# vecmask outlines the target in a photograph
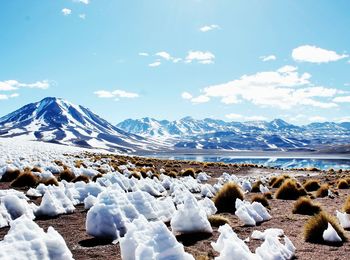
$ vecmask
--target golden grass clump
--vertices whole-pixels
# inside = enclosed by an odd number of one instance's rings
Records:
[[[342,240],[343,242],[347,241],[344,230],[343,229],[338,223],[337,219],[334,217],[329,215],[328,213],[321,211],[320,213],[311,217],[306,223],[304,227],[304,237],[306,242],[319,243],[326,243],[323,239],[323,233],[328,227],[328,223],[330,223],[337,233]]]
[[[288,179],[279,187],[275,194],[275,198],[278,199],[291,200],[295,200],[302,196],[306,195],[306,191],[302,188],[299,188],[296,181],[291,179]]]
[[[349,189],[349,185],[347,181],[348,180],[343,179],[339,179],[341,180],[338,180],[337,184],[337,188],[340,189]]]
[[[59,178],[60,180],[64,180],[68,182],[70,182],[75,178],[75,174],[70,170],[67,168],[66,168],[60,173]]]
[[[171,171],[166,175],[172,178],[176,178],[177,177],[177,173],[175,171]]]
[[[323,184],[316,192],[316,194],[315,194],[317,198],[322,198],[328,196],[329,185],[327,184]]]
[[[42,173],[42,169],[36,166],[32,168],[31,171],[34,172]]]
[[[24,187],[36,187],[38,183],[39,179],[35,174],[30,171],[26,171],[22,173],[11,183],[12,188],[13,187],[19,187],[17,188]]]
[[[269,208],[270,208],[269,205],[269,203],[267,199],[264,194],[256,194],[258,195],[254,195],[251,199],[252,202],[257,202],[261,203],[264,207]]]
[[[275,178],[273,182],[270,181],[271,184],[269,185],[273,188],[278,188],[283,184],[286,179],[289,179],[289,176],[287,177],[284,175],[280,176],[279,176]]]
[[[216,227],[218,227],[229,223],[229,221],[226,217],[218,215],[212,215],[208,217],[208,221],[210,222],[211,226]]]
[[[350,214],[350,196],[348,196],[343,206],[343,211],[347,213],[348,214]]]
[[[181,176],[185,177],[186,176],[190,176],[194,178],[195,178],[195,170],[192,168],[188,168],[184,170],[181,174]]]
[[[294,213],[292,214],[311,215],[317,214],[321,211],[321,207],[318,205],[314,204],[310,198],[305,197],[301,197],[294,203],[292,212]]]
[[[232,182],[228,182],[219,190],[213,200],[214,200],[215,205],[219,213],[221,212],[225,212],[234,213],[236,210],[235,206],[235,202],[237,198],[243,200],[244,196],[244,195],[241,189],[236,183]]]
[[[89,177],[88,177],[85,175],[80,175],[76,177],[71,181],[75,183],[76,182],[82,181],[86,183],[89,183],[90,181]]]
[[[268,191],[270,192],[264,193],[265,198],[268,199],[273,199],[272,192]]]
[[[252,186],[252,188],[251,192],[254,193],[260,192],[260,184],[264,184],[260,181],[262,180],[260,180],[256,181]]]
[[[52,178],[43,179],[38,182],[42,183],[47,186],[50,185],[59,186],[59,184],[56,178],[54,177],[50,177]]]
[[[97,179],[103,177],[103,174],[99,173],[97,175],[93,176],[92,181],[95,182],[96,182]]]
[[[318,180],[314,179],[309,179],[311,180],[307,180],[303,185],[304,189],[309,192],[318,190],[320,187],[321,186]]]
[[[1,182],[10,182],[16,179],[21,173],[22,172],[18,169],[14,169],[16,170],[7,170],[3,175],[1,179]]]
[[[137,179],[140,180],[141,179],[141,175],[137,172],[132,172],[129,176],[129,178],[133,178],[132,177]]]

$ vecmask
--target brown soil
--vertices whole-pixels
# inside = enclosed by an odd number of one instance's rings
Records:
[[[268,228],[281,228],[294,244],[296,248],[296,259],[349,259],[350,246],[350,242],[345,242],[342,246],[338,247],[304,242],[303,235],[303,227],[309,216],[292,214],[292,209],[294,201],[271,199],[269,202],[271,208],[270,212],[272,219],[255,227],[244,227],[235,215],[226,213],[220,214],[228,219],[231,226],[242,240],[250,236],[254,230],[264,230]],[[64,238],[75,259],[121,259],[119,244],[112,244],[111,241],[104,241],[93,238],[86,234],[85,227],[86,212],[80,204],[73,214],[57,216],[57,218],[45,219],[38,219],[35,221],[38,225],[46,230],[49,226],[53,226]],[[202,169],[213,177],[209,183],[216,183],[216,178],[225,172],[248,176],[258,174],[263,176],[270,173],[287,174],[294,176],[302,183],[305,179],[314,178],[320,179],[321,183],[331,183],[335,184],[341,174],[325,172],[289,171],[285,171],[273,169],[259,168],[251,166],[241,167],[222,165],[224,164],[203,167],[203,165],[191,162],[179,162],[181,170],[188,167],[198,169]],[[197,259],[207,256],[210,260],[218,255],[211,246],[210,243],[216,241],[219,235],[218,228],[213,227],[213,235],[199,234],[187,236],[177,236],[177,239],[185,245],[185,250],[193,255]],[[350,190],[337,190],[340,194],[334,198],[319,198],[312,200],[320,204],[324,210],[334,215],[336,209],[340,210],[348,195]],[[248,245],[253,252],[262,242],[254,240],[249,240]],[[0,228],[0,238],[1,241],[10,228]],[[160,160],[154,160],[154,165],[157,169],[161,168],[165,163]],[[9,188],[9,183],[0,183],[0,189],[5,189]],[[245,198],[249,200],[254,194],[248,194]],[[346,234],[350,239],[350,232],[346,230]],[[40,204],[40,199],[33,202]],[[274,194],[275,189],[271,190]]]

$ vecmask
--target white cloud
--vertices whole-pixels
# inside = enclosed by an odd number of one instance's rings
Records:
[[[181,95],[182,98],[188,100],[192,99],[193,96],[189,93],[187,92],[183,92]]]
[[[196,104],[209,102],[210,100],[210,98],[209,97],[204,95],[201,95],[197,97],[191,99],[191,102]]]
[[[140,56],[145,56],[145,57],[149,56],[149,54],[145,52],[141,52],[137,54]]]
[[[206,32],[217,29],[221,29],[219,28],[221,27],[215,24],[211,24],[213,25],[205,25],[198,29],[202,32]]]
[[[324,122],[328,120],[324,117],[320,116],[311,116],[313,117],[309,117],[308,120],[311,122]]]
[[[139,94],[131,92],[129,92],[122,90],[117,89],[117,90],[112,91],[100,90],[94,92],[95,95],[100,98],[115,98],[113,99],[118,100],[121,98],[138,98],[139,96]]]
[[[90,1],[88,0],[74,0],[72,1],[76,2],[88,5]]]
[[[289,109],[293,107],[302,105],[323,108],[330,108],[337,107],[337,104],[327,100],[342,92],[336,89],[314,86],[310,81],[311,75],[307,73],[300,74],[294,66],[285,66],[275,71],[258,72],[252,75],[244,75],[238,79],[222,84],[210,86],[203,89],[200,96],[198,98],[207,102],[212,98],[219,98],[223,104],[236,104],[240,102],[246,101],[258,106],[267,107],[276,107],[282,109]],[[195,96],[191,101],[198,99]],[[209,99],[204,99],[205,96]],[[319,100],[321,99],[328,99],[326,100]]]
[[[336,121],[340,123],[346,122],[350,122],[350,116],[345,116],[347,117],[342,117],[337,119]]]
[[[239,114],[232,113],[230,114],[225,115],[226,118],[230,120],[237,121],[260,121],[267,120],[267,118],[263,116],[246,116]]]
[[[86,14],[79,14],[79,18],[85,20],[86,18]]]
[[[161,65],[161,62],[160,61],[156,61],[154,62],[149,64],[148,66],[151,67],[157,67]]]
[[[333,100],[333,102],[340,103],[350,103],[350,96],[338,96],[340,97],[335,97]]]
[[[14,93],[12,94],[8,94],[10,95],[4,94],[0,94],[0,100],[6,100],[12,98],[18,97],[20,95],[18,93]]]
[[[259,57],[263,62],[272,61],[277,59],[275,55],[269,55],[267,56],[261,56]]]
[[[323,49],[315,46],[308,45],[304,45],[296,48],[292,50],[292,56],[294,60],[302,62],[321,63],[325,63],[339,60],[348,57],[348,55],[344,54],[337,54],[335,51]]]
[[[201,96],[194,97],[188,92],[183,92],[181,95],[182,98],[186,100],[189,100],[191,103],[196,104],[205,103],[210,101],[210,98],[204,95],[199,95]]]
[[[155,55],[160,57],[166,60],[170,60],[173,59],[171,55],[168,53],[164,51],[162,51],[155,54]]]
[[[5,81],[0,81],[0,91],[11,91],[16,90],[21,87],[26,88],[31,88],[46,89],[50,87],[49,81],[47,80],[39,81],[32,83],[23,83],[19,82],[16,80],[7,80]]]
[[[61,11],[64,16],[67,16],[71,14],[72,12],[72,10],[67,8],[63,8]]]
[[[198,63],[205,64],[210,64],[214,63],[215,55],[212,53],[208,51],[202,52],[204,51],[189,51],[187,57],[186,55],[185,61],[186,63],[190,63],[193,61],[198,61]]]

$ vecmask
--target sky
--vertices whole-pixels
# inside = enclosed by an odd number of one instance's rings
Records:
[[[344,0],[263,0],[130,0],[126,1],[110,0],[13,0],[0,2],[0,117],[26,104],[38,101],[48,96],[55,96],[86,107],[112,123],[117,123],[128,118],[152,117],[158,119],[174,120],[189,116],[199,119],[210,117],[230,121],[269,120],[280,118],[295,124],[307,124],[311,122],[333,121],[338,122],[350,121],[350,36],[349,32],[350,16],[350,1]]]

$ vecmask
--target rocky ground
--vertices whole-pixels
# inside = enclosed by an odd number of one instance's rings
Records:
[[[217,214],[227,218],[231,226],[240,238],[244,239],[249,237],[254,230],[264,230],[267,228],[281,228],[294,244],[296,248],[296,259],[349,259],[350,243],[346,242],[341,246],[334,246],[308,243],[304,241],[303,232],[303,227],[309,216],[300,215],[292,213],[293,203],[296,201],[290,200],[269,199],[269,202],[272,219],[255,227],[245,227],[235,215],[227,213]],[[46,230],[49,226],[53,226],[64,238],[75,259],[121,259],[119,244],[112,244],[111,241],[106,241],[95,239],[86,234],[85,223],[86,215],[86,211],[82,205],[76,207],[76,211],[72,214],[62,215],[55,218],[45,219],[38,219],[34,222]],[[259,175],[263,176],[271,173],[284,174],[294,177],[301,183],[305,180],[312,178],[319,179],[321,183],[329,183],[334,186],[338,178],[350,175],[349,173],[328,172],[311,170],[291,170],[271,169],[263,168],[251,165],[240,166],[217,163],[177,162],[172,162],[161,160],[150,160],[146,161],[151,164],[154,169],[167,168],[177,170],[191,167],[197,170],[203,170],[213,177],[209,183],[215,183],[217,178],[224,172],[232,174],[248,176],[249,175]],[[219,235],[217,227],[213,227],[213,235],[199,234],[187,236],[177,236],[177,239],[183,243],[186,251],[194,255],[196,259],[213,259],[217,254],[210,245],[211,242],[216,241]],[[337,190],[339,194],[332,198],[315,198],[314,202],[319,203],[325,211],[334,215],[336,210],[340,210],[349,193],[349,189]],[[261,241],[255,240],[250,240],[247,244],[253,252],[261,243]],[[9,228],[2,228],[0,231],[0,240],[7,233]],[[9,188],[9,183],[3,182],[0,185],[0,189],[4,189]],[[248,200],[255,194],[251,193],[246,196]],[[350,238],[350,231],[346,231],[346,235]],[[39,200],[34,200],[35,203],[39,203]],[[271,189],[273,194],[276,189]]]

